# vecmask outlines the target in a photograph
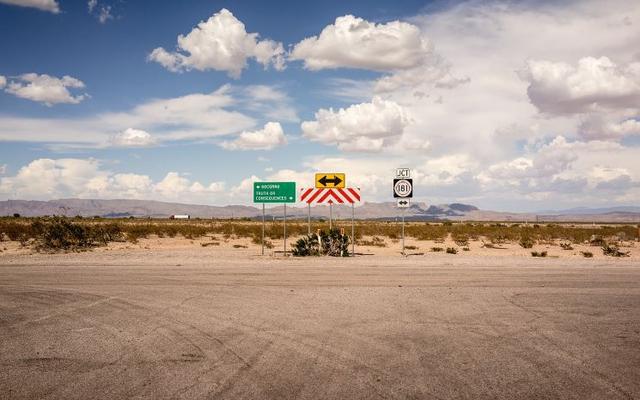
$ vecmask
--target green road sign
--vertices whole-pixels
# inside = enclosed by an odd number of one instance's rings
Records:
[[[254,196],[253,203],[296,203],[296,182],[254,182],[253,192]]]

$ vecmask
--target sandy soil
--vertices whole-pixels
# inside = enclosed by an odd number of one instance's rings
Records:
[[[468,246],[459,246],[450,239],[443,241],[422,241],[407,237],[405,241],[405,254],[409,256],[420,256],[431,257],[437,255],[432,248],[440,248],[443,254],[448,247],[457,249],[457,254],[447,254],[448,258],[463,255],[492,258],[497,257],[521,257],[532,258],[531,251],[539,252],[546,251],[548,258],[561,258],[584,259],[583,252],[593,253],[590,259],[597,260],[604,259],[615,260],[615,258],[604,255],[600,247],[586,244],[572,244],[573,250],[564,250],[559,245],[564,241],[555,241],[543,244],[536,244],[533,248],[527,249],[523,248],[517,243],[508,243],[496,244],[494,248],[485,247],[490,243],[479,240],[469,242]],[[197,251],[202,247],[230,250],[238,252],[244,249],[248,249],[250,254],[261,255],[261,245],[253,243],[250,238],[224,238],[221,234],[193,239],[187,239],[180,237],[170,238],[166,237],[160,238],[154,236],[145,239],[141,239],[136,243],[125,242],[119,243],[111,243],[106,247],[96,247],[90,251],[96,253],[127,250],[132,251],[158,250],[163,251],[190,249]],[[380,237],[384,243],[384,247],[377,246],[355,245],[356,253],[374,256],[390,256],[403,254],[401,240]],[[0,243],[0,260],[5,256],[18,254],[25,255],[32,255],[37,253],[29,246],[22,246],[17,242],[6,241]],[[620,250],[629,253],[629,257],[619,258],[625,261],[640,261],[640,243],[632,241],[620,242]],[[284,240],[277,240],[267,239],[274,247],[265,249],[265,255],[274,256],[282,255],[284,251]],[[292,237],[287,239],[287,251],[290,252],[291,246],[298,238]],[[373,237],[364,237],[358,242],[371,242]],[[465,252],[464,247],[470,249]]]
[[[376,256],[307,259],[259,256],[259,247],[233,248],[240,240],[207,247],[182,239],[146,239],[135,245],[122,243],[90,252],[74,254],[31,254],[14,243],[0,243],[0,283],[0,398],[103,399],[147,398],[298,399],[456,399],[631,399],[640,397],[640,265],[637,245],[630,248],[634,257],[620,259],[606,258],[594,250],[594,259],[583,259],[551,245],[550,255],[559,254],[561,258],[532,259],[528,252],[515,247],[505,250],[475,249],[454,255],[435,253],[401,258],[397,247],[356,249]],[[418,243],[421,252],[437,244]]]

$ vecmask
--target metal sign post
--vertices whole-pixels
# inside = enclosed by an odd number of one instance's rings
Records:
[[[284,219],[283,223],[284,227],[284,254],[285,258],[287,254],[287,249],[286,244],[287,240],[286,225],[286,215],[287,217],[286,210],[286,203],[284,203]]]
[[[355,256],[355,238],[354,221],[355,207],[353,202],[352,205],[352,221],[351,219],[352,225],[352,231],[351,229],[352,236],[351,234],[352,242],[352,255]]]
[[[309,202],[308,207],[308,235],[311,235],[311,220],[310,216],[311,210],[310,212],[311,206]]]
[[[402,255],[406,255],[405,252],[405,210],[403,210],[402,215]]]
[[[261,241],[262,249],[261,254],[264,255],[264,250],[265,226],[265,205],[263,202],[262,207],[262,236]]]
[[[332,228],[332,207],[333,203],[331,200],[329,204],[330,206],[330,222],[329,220],[330,224],[330,232]]]

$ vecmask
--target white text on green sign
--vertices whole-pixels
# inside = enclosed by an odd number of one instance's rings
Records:
[[[254,203],[292,203],[296,202],[296,186],[295,182],[254,182],[254,200],[253,198]]]

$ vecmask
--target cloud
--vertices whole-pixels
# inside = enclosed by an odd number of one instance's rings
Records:
[[[302,122],[301,127],[304,136],[310,140],[330,145],[337,145],[339,149],[346,151],[353,151],[376,152],[381,151],[384,147],[397,141],[410,121],[408,114],[400,105],[392,101],[384,100],[375,96],[370,103],[361,103],[335,111],[331,109],[321,109],[315,113],[315,120]]]
[[[232,92],[237,95],[239,100],[246,109],[260,114],[261,118],[291,122],[300,122],[296,109],[293,105],[293,100],[280,88],[276,86],[262,85],[250,85],[242,88],[232,88]]]
[[[6,174],[7,170],[7,164],[3,164],[1,165],[0,166],[0,175],[2,175]]]
[[[520,74],[523,79],[529,83],[527,93],[532,103],[542,112],[550,114],[571,114],[607,110],[632,109],[640,109],[640,62],[631,63],[625,66],[619,66],[606,57],[585,57],[580,59],[575,67],[565,62],[556,62],[532,60],[527,62],[527,66]]]
[[[89,0],[87,4],[89,14],[95,15],[98,20],[101,24],[105,24],[109,20],[115,19],[112,13],[112,7],[109,5],[99,5],[98,0]]]
[[[98,19],[101,24],[104,24],[109,20],[114,18],[112,14],[111,13],[111,6],[106,5],[108,6],[101,6],[100,11],[98,15]]]
[[[0,75],[0,89],[3,89],[6,85],[7,81],[5,76]]]
[[[640,176],[629,171],[626,167],[634,157],[635,151],[618,144],[599,141],[582,142],[578,141],[570,141],[560,136],[534,149],[527,155],[492,165],[477,175],[477,179],[487,187],[496,188],[500,186],[514,188],[523,193],[564,193],[577,195],[582,192],[599,193],[606,191],[615,191],[622,192],[640,184]],[[611,154],[617,154],[614,159]]]
[[[351,68],[370,70],[389,73],[375,83],[375,91],[379,93],[387,92],[405,86],[412,86],[426,82],[450,88],[468,82],[468,78],[458,78],[452,75],[450,64],[435,52],[432,44],[416,25],[396,20],[383,24],[376,24],[351,15],[345,15],[336,19],[334,23],[325,27],[319,35],[307,38],[295,45],[290,55],[290,60],[303,60],[305,68],[315,71],[324,69]]]
[[[246,131],[241,133],[238,138],[232,141],[226,141],[221,143],[222,147],[229,150],[270,150],[276,147],[285,145],[287,140],[280,123],[274,122],[268,122],[263,129],[255,131]]]
[[[267,69],[271,65],[277,70],[284,70],[284,49],[281,43],[266,39],[260,41],[258,33],[247,33],[244,24],[240,21],[227,9],[223,9],[204,22],[200,22],[189,34],[178,36],[178,51],[170,52],[161,47],[154,49],[148,57],[149,60],[157,62],[169,70],[175,72],[194,69],[202,71],[210,70],[225,71],[232,77],[238,78],[245,67],[248,58],[253,58]]]
[[[422,65],[425,55],[431,51],[431,44],[421,36],[420,30],[415,26],[406,22],[394,21],[384,24],[377,24],[349,15],[336,18],[334,24],[326,26],[319,35],[307,38],[295,45],[289,58],[293,60],[303,60],[306,68],[312,70],[331,69],[343,67],[364,69],[380,71],[392,71],[400,69],[409,69]]]
[[[0,3],[5,4],[26,7],[34,8],[50,12],[56,14],[60,13],[59,3],[55,0],[0,0]]]
[[[105,169],[99,160],[91,159],[68,159],[37,159],[22,167],[15,176],[0,178],[0,193],[4,197],[27,199],[48,199],[73,197],[86,198],[125,198],[191,202],[202,202],[211,203],[212,197],[223,193],[224,182],[212,182],[206,185],[196,181],[192,181],[177,172],[168,172],[162,180],[155,182],[147,175],[128,173],[115,173]]]
[[[174,98],[149,100],[126,111],[102,113],[94,116],[77,118],[24,118],[8,116],[0,116],[0,140],[57,143],[72,143],[88,146],[113,146],[113,138],[130,128],[153,133],[154,139],[159,142],[186,140],[199,140],[226,135],[256,127],[256,120],[238,111],[229,110],[238,103],[231,94],[229,86],[224,86],[210,93],[194,93]]]
[[[598,113],[587,115],[580,124],[578,130],[578,134],[583,138],[587,140],[618,140],[628,136],[636,136],[640,135],[640,121],[632,118],[612,121],[606,116]]]
[[[155,140],[147,131],[131,128],[127,128],[127,129],[113,136],[110,141],[110,144],[116,147],[144,147],[156,144]]]
[[[18,97],[38,102],[41,102],[48,106],[61,103],[74,104],[78,104],[89,96],[85,94],[73,96],[68,89],[80,89],[85,87],[83,82],[75,78],[68,76],[64,76],[60,78],[53,77],[45,74],[39,75],[35,73],[27,73],[11,80],[6,85],[5,91]]]

